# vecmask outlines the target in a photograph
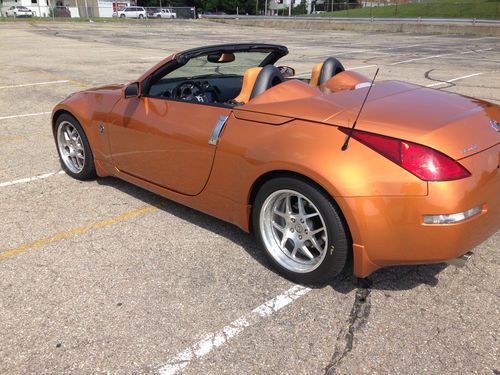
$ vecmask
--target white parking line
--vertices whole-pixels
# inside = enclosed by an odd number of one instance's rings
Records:
[[[449,84],[450,83],[460,80],[472,77],[481,75],[486,73],[474,73],[476,74],[472,74],[455,78],[446,81],[434,83],[432,84],[426,85],[426,87],[432,87]]]
[[[391,47],[378,49],[371,49],[357,50],[349,51],[334,55],[336,56],[340,56],[353,53],[363,53],[368,52],[374,54],[386,54],[385,50],[386,51],[391,51],[396,49],[407,48],[411,48],[421,46],[421,44],[416,44],[412,45],[395,47]]]
[[[364,69],[373,67],[377,67],[379,65],[367,65],[363,66],[359,66],[346,69],[348,71]],[[295,74],[294,77],[307,77],[311,75],[311,72],[305,72],[307,73],[303,73]]]
[[[37,116],[42,115],[51,114],[51,112],[37,112],[39,113],[35,113],[16,115],[12,115],[0,117],[0,121],[1,120],[16,118],[26,117]]]
[[[215,349],[223,345],[240,333],[246,328],[273,314],[311,291],[312,289],[297,285],[252,310],[251,312],[240,318],[235,320],[217,332],[210,334],[190,347],[179,353],[164,365],[159,368],[159,375],[173,375],[178,373],[188,366],[192,360],[200,359]]]
[[[45,179],[59,174],[63,174],[66,172],[62,171],[57,171],[59,172],[53,172],[35,176],[16,180],[8,181],[1,183],[0,182],[0,187],[12,186],[13,185],[22,184],[38,180]]]
[[[158,57],[150,56],[152,57],[141,57],[138,59],[143,60],[159,60],[157,61],[163,60],[163,59],[168,56]]]
[[[333,57],[348,55],[346,54],[367,53],[365,52],[372,53],[376,53],[381,54],[386,53],[382,51],[387,51],[405,48],[409,48],[421,46],[421,44],[416,44],[412,45],[409,45],[393,47],[389,47],[374,49],[366,49],[352,50],[333,52],[326,54],[311,56],[309,56],[306,58],[311,59],[330,56],[335,56]]]
[[[359,66],[346,69],[347,71],[356,70],[364,69],[369,68],[376,67],[379,65],[366,65],[364,66]]]
[[[68,80],[59,80],[57,81],[52,81],[33,83],[24,84],[10,85],[4,86],[0,86],[0,89],[14,88],[23,87],[33,86],[40,85],[57,84],[62,83],[66,83],[70,81]]]
[[[433,55],[417,58],[396,62],[390,64],[388,64],[392,66],[411,62],[424,60],[443,57],[447,56],[460,55],[475,53],[492,50],[494,48],[485,48],[487,49],[473,50],[456,53],[447,53],[443,54]]]

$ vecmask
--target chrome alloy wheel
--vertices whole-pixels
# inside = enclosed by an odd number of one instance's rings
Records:
[[[85,152],[81,137],[78,131],[74,125],[67,121],[63,121],[59,126],[57,132],[57,142],[62,161],[67,168],[74,173],[79,173],[83,170],[85,162]]]
[[[313,271],[321,264],[327,253],[328,237],[325,222],[318,208],[305,196],[293,190],[278,190],[269,195],[263,204],[260,213],[260,230],[265,246],[274,259],[287,270],[298,273],[305,273]]]

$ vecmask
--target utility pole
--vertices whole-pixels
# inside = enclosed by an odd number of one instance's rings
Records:
[[[265,11],[264,15],[267,16],[268,10],[268,0],[264,0],[265,2]]]
[[[287,16],[291,17],[292,11],[292,1],[294,0],[289,0],[290,4],[289,2],[289,15]]]
[[[87,0],[85,0],[85,8],[86,18],[89,18],[88,9],[88,5]]]
[[[259,0],[256,0],[256,15],[260,14],[258,13],[259,5]]]

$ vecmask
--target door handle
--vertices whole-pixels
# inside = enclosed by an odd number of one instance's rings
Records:
[[[209,139],[208,144],[216,146],[226,123],[228,116],[220,116],[212,131],[212,133]]]

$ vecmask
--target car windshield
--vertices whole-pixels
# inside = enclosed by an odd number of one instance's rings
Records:
[[[260,64],[270,53],[269,51],[263,52],[251,51],[253,52],[234,52],[234,61],[226,62],[213,62],[209,61],[208,56],[204,55],[192,58],[184,65],[181,67],[168,74],[168,78],[198,78],[206,76],[221,75],[243,75],[246,69],[259,66]]]

